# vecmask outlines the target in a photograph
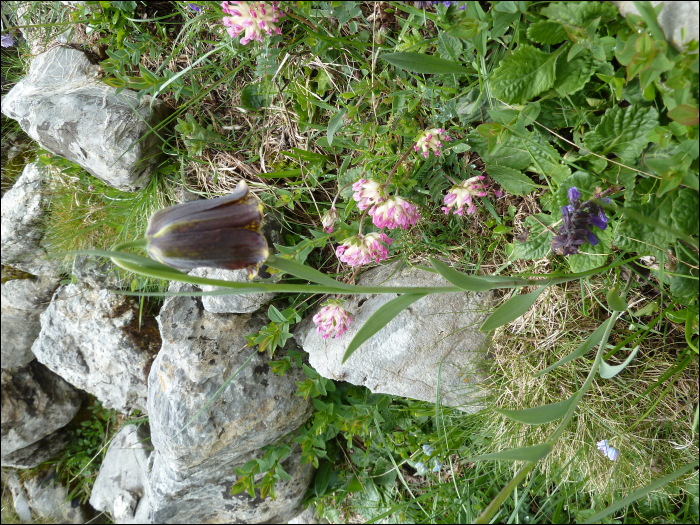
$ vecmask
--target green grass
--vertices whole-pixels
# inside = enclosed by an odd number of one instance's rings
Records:
[[[556,193],[568,176],[545,163],[596,174],[590,187],[625,186],[613,197],[624,206],[641,206],[673,177],[640,159],[621,159],[631,171],[613,174],[614,163],[600,168],[593,156],[584,156],[582,136],[602,121],[606,110],[617,105],[655,106],[662,114],[657,133],[672,131],[674,148],[697,139],[697,125],[678,127],[666,115],[669,96],[658,87],[645,100],[634,77],[616,92],[615,80],[630,74],[611,48],[603,58],[613,71],[601,68],[583,89],[562,94],[552,90],[516,106],[500,103],[493,90],[499,66],[521,43],[534,43],[525,28],[546,17],[541,5],[529,5],[524,15],[501,2],[482,16],[472,2],[463,16],[454,8],[415,9],[411,2],[368,3],[304,2],[292,4],[281,36],[243,47],[228,37],[220,23],[221,13],[207,4],[199,16],[182,3],[113,3],[96,9],[71,11],[56,3],[29,3],[33,23],[63,22],[74,16],[81,34],[87,19],[93,28],[82,47],[101,61],[107,84],[160,97],[174,112],[156,131],[163,136],[166,160],[148,187],[134,194],[116,191],[64,160],[43,154],[48,176],[47,240],[53,252],[108,247],[143,236],[150,213],[175,202],[181,187],[205,197],[228,194],[242,178],[282,225],[282,243],[297,259],[347,282],[354,270],[337,262],[335,246],[358,231],[360,214],[347,189],[336,202],[342,220],[332,238],[322,238],[320,218],[343,186],[363,176],[382,182],[424,128],[444,126],[458,146],[438,159],[410,155],[399,165],[390,187],[419,206],[422,220],[412,229],[392,231],[391,257],[417,266],[436,256],[469,273],[489,275],[571,273],[571,260],[549,253],[518,259],[510,256],[514,247],[541,235],[526,219],[536,213],[549,214],[558,229]],[[620,213],[611,219],[611,229],[627,232],[610,255],[625,253],[636,261],[623,269],[635,279],[628,298],[631,308],[614,326],[605,358],[610,365],[620,364],[635,344],[640,353],[624,372],[609,380],[597,377],[554,449],[506,499],[492,520],[513,523],[583,522],[617,500],[697,459],[697,369],[697,297],[684,292],[671,277],[697,267],[697,260],[673,258],[664,271],[646,269],[660,253],[678,254],[680,240],[650,247],[640,242],[659,229],[631,230]],[[429,403],[389,398],[377,415],[368,408],[382,399],[339,382],[338,391],[318,399],[352,410],[327,422],[318,409],[301,437],[312,431],[323,437],[317,458],[331,470],[326,487],[314,485],[307,499],[331,522],[379,519],[395,522],[472,522],[508,483],[521,463],[468,461],[471,456],[540,443],[552,433],[554,422],[531,428],[488,410],[473,416]],[[591,277],[547,289],[524,316],[494,332],[489,386],[494,408],[519,409],[566,400],[582,386],[594,361],[591,353],[537,378],[535,374],[571,352],[610,315],[605,292],[622,278],[618,268]],[[498,150],[500,142],[513,146],[523,133],[525,148],[544,142],[554,151],[554,161],[542,154],[520,172],[542,187],[523,196],[507,190],[504,198],[477,200],[478,212],[462,219],[442,213],[442,197],[454,181],[489,172],[489,167],[516,156],[513,150]],[[620,522],[697,522],[697,473],[684,475],[613,515]],[[458,62],[468,71],[464,76],[418,74],[388,65],[382,53],[419,52]],[[677,74],[690,88],[674,94],[690,106],[697,105],[697,73],[690,58],[668,51],[675,68],[664,71],[665,79]],[[25,49],[14,55],[3,49],[3,93],[27,71],[29,52]],[[637,27],[606,14],[592,38],[633,38]],[[163,290],[168,284],[118,271],[118,288],[145,291]],[[416,475],[415,462],[431,460],[420,447],[429,442],[444,464],[439,474]],[[306,311],[322,298],[299,294],[280,296],[277,306]],[[488,21],[487,38],[451,36],[477,18]],[[697,158],[674,157],[673,169],[697,177]],[[621,451],[619,461],[609,462],[594,445],[604,438]],[[663,138],[646,146],[646,158],[666,159]],[[339,112],[345,113],[329,147],[328,125]],[[19,173],[19,165],[3,171],[3,191]],[[540,113],[532,118],[558,133],[554,136],[520,116]],[[41,27],[43,40],[68,26]],[[498,127],[493,143],[487,146],[489,132],[482,124]],[[686,308],[695,316],[686,334],[684,318]],[[3,139],[17,127],[3,119]],[[67,258],[63,267],[69,280],[73,261]],[[376,230],[366,218],[364,232]],[[286,178],[267,176],[288,170]],[[556,46],[538,46],[549,54]],[[665,195],[680,198],[672,187]],[[649,16],[642,23],[654,30]]]

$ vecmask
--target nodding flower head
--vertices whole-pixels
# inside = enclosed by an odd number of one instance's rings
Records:
[[[263,220],[262,203],[250,193],[246,184],[242,181],[231,195],[223,197],[189,202],[158,210],[150,218],[146,233],[148,254],[152,258],[177,269],[188,270],[200,267],[207,267],[231,269],[247,269],[251,279],[269,255],[266,239],[260,232]]]
[[[331,207],[324,215],[322,219],[323,231],[326,233],[332,233],[334,230],[334,225],[338,218],[338,213],[335,207]]]
[[[441,208],[447,216],[451,210],[456,215],[462,216],[464,212],[464,206],[467,205],[467,215],[474,213],[476,209],[475,205],[472,199],[473,195],[482,197],[487,195],[487,185],[482,182],[485,178],[482,174],[471,178],[458,185],[451,188],[444,198],[445,205]]]
[[[387,259],[388,255],[388,247],[394,241],[383,233],[370,233],[363,236],[359,234],[348,239],[336,249],[336,254],[340,260],[351,266],[357,266],[369,264],[374,260],[377,263]]]
[[[597,443],[597,447],[600,452],[611,461],[616,461],[619,456],[619,450],[610,446],[609,445],[607,440],[603,440],[598,442]]]
[[[425,476],[427,472],[427,468],[425,464],[421,462],[417,462],[414,467],[416,470],[418,475],[421,476]]]
[[[223,23],[231,37],[235,38],[244,32],[244,36],[240,39],[240,43],[244,45],[253,40],[262,41],[264,33],[270,36],[274,34],[281,34],[281,29],[276,25],[285,14],[279,9],[277,1],[267,2],[255,2],[223,1],[221,5],[223,12],[229,16],[223,18]]]
[[[380,184],[378,182],[362,178],[352,185],[353,193],[353,198],[358,204],[358,209],[363,211],[378,202],[382,199],[382,192]]]
[[[337,300],[329,300],[324,303],[324,307],[313,317],[313,321],[317,326],[317,332],[325,339],[331,337],[338,338],[342,336],[352,321],[352,317],[343,306],[342,302]]]
[[[373,222],[376,227],[392,229],[398,228],[405,229],[416,224],[420,216],[416,206],[396,195],[374,205],[369,213],[373,218]]]
[[[414,151],[419,152],[426,158],[428,158],[428,152],[431,151],[437,156],[441,156],[441,147],[443,146],[442,141],[450,141],[451,139],[442,128],[434,128],[423,131],[418,137],[414,146]]]
[[[576,187],[570,187],[567,193],[569,204],[561,207],[563,221],[559,231],[559,235],[554,236],[551,242],[551,246],[555,252],[566,256],[578,253],[578,248],[587,242],[594,246],[598,243],[598,239],[591,229],[592,225],[604,231],[607,227],[608,219],[601,205],[594,200],[580,202],[581,194]],[[609,203],[610,198],[604,198],[600,200]]]

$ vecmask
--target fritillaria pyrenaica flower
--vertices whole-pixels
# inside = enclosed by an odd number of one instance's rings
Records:
[[[352,321],[352,317],[347,311],[340,300],[331,299],[325,302],[323,308],[313,317],[313,321],[317,326],[317,331],[325,340],[332,336],[338,338],[342,336]]]
[[[229,269],[247,269],[250,278],[255,276],[259,268],[269,255],[266,239],[260,232],[263,220],[262,204],[249,190],[245,182],[240,182],[232,194],[223,197],[189,202],[165,208],[154,213],[150,218],[146,234],[148,254],[154,259],[169,266],[182,270],[189,270],[199,267],[207,267]]]

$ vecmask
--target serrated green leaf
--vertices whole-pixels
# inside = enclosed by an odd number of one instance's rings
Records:
[[[494,288],[494,283],[476,276],[467,275],[456,270],[439,260],[431,258],[429,260],[431,264],[439,274],[452,284],[466,291],[474,291],[472,292],[486,291]]]
[[[527,34],[529,39],[540,44],[558,44],[569,39],[568,35],[562,25],[556,22],[547,20],[541,20],[532,24],[528,27]]]
[[[371,315],[370,317],[355,335],[349,344],[347,349],[343,356],[342,363],[344,363],[359,347],[363,343],[379,331],[403,310],[427,294],[403,294],[387,302]]]
[[[327,130],[327,138],[329,146],[331,146],[333,141],[333,136],[343,125],[344,120],[344,116],[347,112],[346,108],[341,108],[341,110],[332,117],[329,122]]]
[[[539,260],[543,258],[550,252],[551,248],[550,243],[554,235],[540,223],[547,225],[554,223],[552,217],[545,214],[537,214],[534,216],[528,216],[524,222],[528,230],[527,240],[523,242],[515,240],[513,252],[510,259],[516,259]]]
[[[516,142],[518,138],[513,136],[504,144],[500,148],[497,153],[492,155],[488,153],[488,140],[475,133],[468,135],[469,144],[479,155],[486,164],[503,166],[517,170],[522,170],[528,167],[531,162],[531,156],[523,149],[518,149],[510,147],[511,141]]]
[[[589,242],[581,246],[578,254],[570,255],[566,257],[567,261],[572,272],[577,273],[583,272],[603,266],[609,256],[612,252],[611,245],[613,238],[612,228],[601,230],[596,227],[592,227],[591,231],[595,234],[599,241],[597,245],[591,245]]]
[[[533,132],[527,137],[531,140],[520,139],[520,140],[511,140],[511,147],[515,149],[522,147],[531,157],[532,165],[530,169],[538,173],[549,176],[558,186],[571,174],[571,170],[567,165],[563,164],[561,156],[557,150],[550,144],[537,132]]]
[[[591,1],[593,2],[560,2],[552,3],[541,10],[541,14],[556,22],[572,25],[583,28],[587,26],[597,18],[601,17],[603,21],[614,19],[617,15],[617,10],[611,4]]]
[[[605,379],[610,379],[614,377],[624,370],[631,362],[634,358],[638,352],[640,346],[636,346],[631,353],[623,363],[619,365],[614,366],[608,365],[605,361],[601,361],[599,371],[601,377]]]
[[[556,63],[564,47],[553,53],[545,53],[530,45],[522,44],[514,52],[502,60],[499,66],[493,73],[490,80],[492,91],[495,97],[509,103],[525,103],[553,86],[556,76]]]
[[[677,259],[675,271],[676,274],[670,280],[670,290],[673,295],[679,297],[697,298],[700,291],[699,281],[698,260],[697,255],[693,258],[693,253],[678,243],[675,250]]]
[[[552,450],[553,446],[550,442],[537,445],[513,449],[505,450],[489,454],[481,455],[469,458],[469,461],[500,460],[536,462],[546,456]]]
[[[671,216],[675,191],[658,198],[655,194],[651,195],[648,202],[642,205],[628,204],[628,208],[638,213],[640,217],[625,217],[623,223],[616,229],[614,244],[618,247],[631,252],[636,252],[642,255],[655,255],[658,249],[665,249],[676,240],[677,236],[666,228],[658,227],[658,222],[668,226],[673,224]]]
[[[602,342],[601,340],[611,320],[609,319],[601,324],[578,348],[563,358],[541,371],[536,373],[533,377],[538,377],[584,355]]]
[[[560,60],[557,63],[555,83],[553,87],[560,96],[570,95],[581,90],[594,74],[599,64],[590,53],[581,53],[570,61]]]
[[[559,402],[526,409],[515,410],[495,409],[495,411],[509,418],[522,423],[530,425],[538,425],[547,423],[562,418],[567,412],[576,398],[576,393],[566,400]]]
[[[534,303],[539,296],[549,285],[543,285],[536,290],[526,294],[515,295],[495,310],[485,321],[480,328],[480,332],[487,332],[511,322],[523,315]]]
[[[585,134],[583,138],[584,143],[589,150],[606,155],[612,153],[622,158],[636,159],[640,156],[643,149],[649,142],[647,135],[658,123],[658,111],[653,107],[642,108],[634,105],[624,109],[619,106],[614,107],[607,111],[595,129]]]
[[[560,207],[569,204],[567,193],[570,188],[575,186],[581,194],[581,201],[589,200],[596,193],[596,189],[600,184],[599,179],[590,173],[583,171],[576,171],[561,184],[557,191],[555,199],[556,210],[554,214],[557,218],[561,216]]]
[[[450,74],[465,75],[469,73],[469,70],[460,64],[460,63],[425,54],[413,52],[405,52],[401,53],[393,53],[381,55],[380,58],[388,62],[394,66],[412,72],[426,74]]]
[[[674,201],[671,213],[671,217],[674,227],[692,236],[699,236],[700,210],[700,201],[698,192],[688,188],[680,188],[678,196]]]
[[[462,50],[462,45],[459,39],[441,32],[437,40],[437,49],[441,58],[452,61],[458,60]]]
[[[504,166],[494,165],[490,166],[486,165],[486,173],[492,178],[509,193],[517,195],[521,195],[528,194],[534,190],[541,186],[532,181],[530,178],[518,171]]]

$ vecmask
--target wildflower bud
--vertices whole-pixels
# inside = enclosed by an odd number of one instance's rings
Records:
[[[173,206],[155,212],[150,218],[146,234],[148,243],[147,250],[151,257],[165,264],[181,270],[189,270],[199,267],[208,267],[230,269],[247,269],[250,278],[255,276],[260,266],[267,258],[269,254],[267,243],[260,231],[263,219],[262,203],[250,193],[246,184],[242,181],[231,195],[218,198],[194,201]]]
[[[330,234],[334,231],[334,225],[338,217],[338,213],[335,207],[331,207],[324,215],[322,219],[323,231]]]
[[[353,199],[358,202],[358,206],[359,210],[363,211],[379,201],[382,197],[381,192],[381,188],[380,183],[362,178],[353,184],[352,188],[355,193],[353,195]]]
[[[421,476],[425,476],[427,472],[427,469],[425,464],[421,462],[417,462],[414,467],[416,470],[418,475]]]
[[[422,132],[416,140],[416,144],[414,146],[414,152],[420,152],[427,160],[428,156],[428,152],[431,151],[437,156],[441,155],[441,148],[443,145],[441,141],[448,141],[452,140],[446,133],[446,131],[441,128],[433,128]]]
[[[597,447],[600,452],[611,461],[616,461],[619,456],[619,450],[613,447],[610,447],[607,440],[603,440],[597,443]]]
[[[324,308],[312,318],[317,327],[317,331],[325,340],[332,336],[335,338],[341,337],[352,321],[352,317],[342,305],[342,302],[337,300],[329,300],[324,303]]]

